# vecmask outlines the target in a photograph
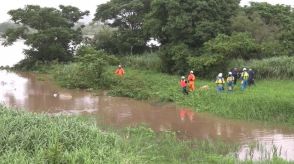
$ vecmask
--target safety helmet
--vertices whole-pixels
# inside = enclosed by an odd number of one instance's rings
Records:
[[[192,69],[190,72],[191,73],[193,73]]]
[[[251,69],[250,67],[249,71],[253,70]]]
[[[181,76],[181,79],[185,79],[185,77],[183,76]]]
[[[120,65],[118,65],[118,67],[123,67]]]
[[[229,75],[232,75],[232,72],[228,72]]]
[[[222,77],[222,75],[224,74],[220,73],[219,72],[218,77]]]

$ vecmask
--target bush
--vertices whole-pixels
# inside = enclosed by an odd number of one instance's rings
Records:
[[[126,56],[122,58],[121,63],[126,66],[130,66],[137,69],[151,70],[156,71],[160,71],[161,69],[161,62],[158,54],[154,53],[146,53],[146,54],[130,56]]]
[[[103,82],[102,73],[105,72],[105,67],[108,63],[98,55],[100,54],[87,54],[78,58],[76,63],[72,63],[67,65],[61,65],[55,68],[53,72],[54,76],[61,85],[68,88],[101,88]]]
[[[118,58],[113,55],[111,55],[102,50],[95,50],[92,46],[86,45],[84,45],[78,48],[75,59],[78,62],[82,60],[85,62],[87,62],[86,60],[88,60],[88,62],[91,62],[91,61],[97,59],[95,58],[100,58],[106,61],[108,64],[113,65],[118,65],[119,63],[119,62]],[[87,56],[87,58],[85,59],[82,58],[85,56]]]
[[[191,56],[191,52],[188,48],[188,46],[182,43],[180,44],[173,44],[167,45],[161,50],[160,55],[162,70],[163,72],[175,74],[179,74],[183,75],[186,74],[189,69],[187,61],[188,61],[188,57]]]
[[[190,67],[196,74],[198,76],[210,78],[215,77],[218,73],[223,71],[226,69],[225,65],[226,65],[222,55],[201,55],[203,56],[195,57],[189,57],[189,58],[188,62]]]
[[[260,50],[259,46],[253,38],[247,33],[234,33],[230,36],[229,36],[222,34],[219,35],[215,38],[209,41],[204,44],[204,53],[207,54],[217,54],[222,55],[226,58],[223,59],[230,58],[241,58],[247,60],[251,58],[260,58],[260,53],[259,55]]]
[[[245,61],[240,59],[236,60],[232,60],[229,65],[232,68],[237,66],[242,67],[252,68],[256,73],[256,78],[260,79],[264,79],[268,78],[273,79],[294,79],[294,64],[293,66],[294,61],[294,57],[290,57],[282,56],[280,57],[276,57],[259,60],[253,60]]]

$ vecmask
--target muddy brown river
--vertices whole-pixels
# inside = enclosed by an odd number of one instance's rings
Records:
[[[189,109],[178,107],[172,104],[152,104],[142,101],[138,101],[126,98],[114,97],[106,96],[105,92],[98,95],[81,90],[73,90],[63,89],[59,87],[43,77],[38,77],[34,74],[30,73],[17,73],[0,70],[0,102],[8,106],[18,107],[31,112],[41,113],[43,112],[58,115],[62,114],[67,115],[91,115],[97,117],[97,124],[107,125],[119,128],[141,124],[145,124],[156,131],[174,131],[179,137],[187,139],[221,139],[227,142],[241,143],[240,151],[235,153],[240,160],[253,158],[255,160],[266,159],[270,158],[276,153],[280,157],[287,160],[294,160],[294,128],[289,128],[284,126],[268,125],[258,122],[249,122],[225,119],[206,114],[193,112]],[[248,148],[253,144],[258,146],[254,148]]]

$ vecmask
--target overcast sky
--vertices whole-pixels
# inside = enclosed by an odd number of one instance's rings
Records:
[[[91,20],[92,19],[96,9],[97,5],[98,5],[106,2],[110,0],[5,0],[5,2],[2,2],[0,8],[0,22],[2,22],[6,21],[10,19],[10,17],[7,13],[8,11],[12,9],[23,8],[25,5],[30,4],[35,5],[39,5],[43,7],[58,7],[59,4],[75,6],[84,11],[85,10],[89,10],[91,13],[90,17],[86,20]],[[294,0],[241,0],[241,5],[247,5],[249,1],[262,2],[267,2],[273,4],[283,4],[290,5],[294,8]]]

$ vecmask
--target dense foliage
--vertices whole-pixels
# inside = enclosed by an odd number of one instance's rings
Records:
[[[288,56],[293,56],[294,50],[294,10],[290,6],[251,2],[249,6],[240,7],[239,0],[184,0],[180,1],[176,0],[111,0],[104,4],[98,5],[93,21],[83,33],[87,34],[85,44],[90,44],[95,50],[118,56],[131,54],[144,59],[149,51],[153,52],[150,41],[158,41],[156,51],[161,62],[155,61],[161,72],[184,75],[190,70],[194,70],[199,76],[208,77],[213,77],[219,72],[225,72],[231,69],[229,65],[233,59],[239,59],[247,61],[254,59],[258,60],[275,57]],[[10,44],[18,38],[23,38],[30,47],[25,52],[28,57],[17,66],[28,68],[45,61],[68,61],[72,59],[76,47],[82,40],[81,26],[76,22],[89,12],[82,12],[77,8],[69,6],[60,6],[60,9],[50,8],[44,8],[29,5],[22,9],[13,10],[9,12],[13,21],[21,26],[15,29],[8,29],[4,35],[6,45]],[[138,68],[136,64],[132,63],[127,65],[134,65]],[[137,59],[133,62],[142,62]]]
[[[27,62],[22,63],[33,63],[37,61],[43,61],[41,62],[57,60],[62,62],[71,60],[73,56],[75,48],[82,40],[81,28],[73,28],[76,22],[84,16],[88,14],[88,11],[82,12],[76,7],[59,5],[60,9],[43,7],[31,5],[29,5],[22,9],[11,10],[7,13],[13,18],[10,19],[17,24],[21,25],[19,28],[9,29],[1,36],[6,40],[3,44],[7,46],[11,44],[20,38],[25,40],[25,43],[29,48],[24,51],[26,58]]]
[[[99,20],[104,22],[112,27],[119,28],[113,35],[117,43],[116,47],[118,52],[122,54],[131,53],[129,54],[138,53],[142,53],[147,48],[146,43],[149,38],[146,35],[142,27],[145,15],[149,12],[151,0],[113,0],[103,4],[99,5],[97,8],[94,20]]]
[[[223,1],[205,0],[187,0],[183,1],[169,0],[156,0],[138,1],[130,0],[126,1],[118,0],[111,0],[110,2],[98,6],[96,13],[95,21],[99,20],[110,25],[117,28],[116,32],[106,31],[98,36],[96,40],[96,48],[101,48],[105,49],[109,52],[121,53],[118,47],[131,42],[128,41],[137,37],[136,44],[143,43],[141,38],[145,41],[152,38],[156,40],[161,44],[159,54],[161,61],[161,71],[176,74],[183,74],[191,69],[196,71],[199,75],[204,76],[214,74],[219,71],[227,71],[229,69],[229,60],[236,59],[242,59],[246,60],[255,59],[261,59],[278,56],[293,56],[293,36],[294,15],[293,10],[290,6],[280,5],[273,5],[266,3],[260,3],[252,2],[249,6],[239,7],[239,0],[227,0]],[[134,30],[130,30],[131,25],[138,23],[138,29]],[[124,44],[118,41],[116,36],[122,36],[124,39]],[[128,28],[128,35],[124,35]],[[100,43],[106,43],[102,47]],[[108,48],[106,45],[112,45]]]

